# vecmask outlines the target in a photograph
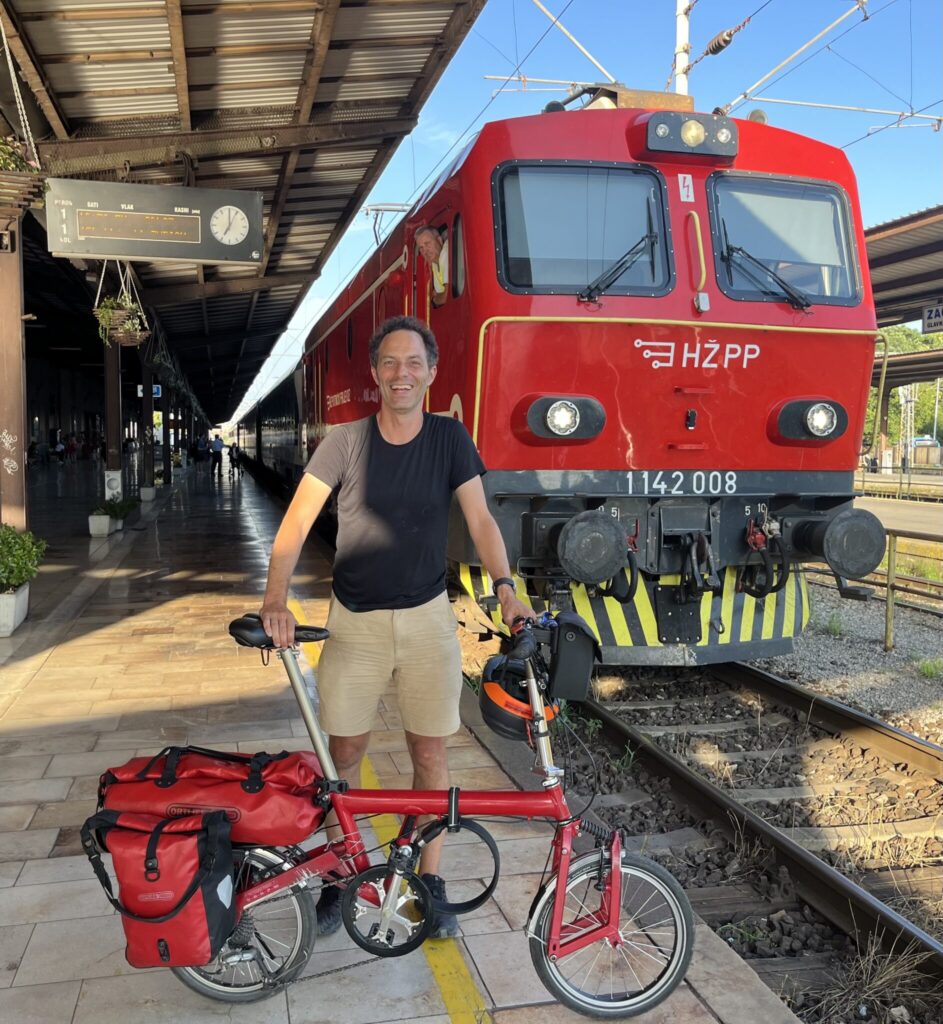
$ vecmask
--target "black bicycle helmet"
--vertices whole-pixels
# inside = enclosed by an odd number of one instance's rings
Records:
[[[529,741],[533,714],[527,693],[525,669],[523,661],[511,659],[504,655],[495,655],[489,659],[484,668],[479,693],[479,705],[483,720],[497,734],[509,739]],[[553,719],[557,709],[554,705],[546,707],[546,715],[548,722]]]

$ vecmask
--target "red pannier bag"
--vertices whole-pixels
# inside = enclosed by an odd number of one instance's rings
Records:
[[[151,758],[140,757],[105,772],[99,782],[99,809],[150,814],[167,819],[219,809],[227,815],[233,843],[259,845],[290,845],[300,843],[317,830],[326,812],[315,800],[322,773],[314,752],[240,754],[190,746],[166,748]]]
[[[169,819],[150,815],[103,811],[86,820],[81,832],[83,846],[112,906],[121,914],[127,944],[125,957],[133,967],[191,967],[209,964],[236,927],[233,887],[233,857],[226,814],[218,811]],[[117,899],[101,859],[101,850],[110,852],[119,887]]]

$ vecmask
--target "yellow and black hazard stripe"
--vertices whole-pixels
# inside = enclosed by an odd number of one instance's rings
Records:
[[[792,572],[781,590],[758,600],[738,589],[738,568],[727,566],[723,576],[723,588],[717,592],[705,592],[700,599],[701,640],[695,644],[664,643],[660,638],[654,599],[654,586],[679,585],[680,576],[665,575],[654,581],[641,576],[633,602],[623,605],[611,597],[591,596],[584,584],[570,583],[573,608],[591,626],[603,650],[603,661],[608,664],[670,664],[703,663],[761,657],[790,651],[794,637],[806,627],[810,613],[808,589],[804,573]],[[491,580],[483,568],[461,564],[459,574],[463,589],[487,610],[495,625],[503,628],[499,608],[486,599],[492,596]],[[538,614],[546,609],[544,601],[528,593],[525,581],[514,575],[517,596]]]

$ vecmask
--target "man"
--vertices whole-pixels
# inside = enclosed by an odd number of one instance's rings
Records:
[[[371,373],[381,395],[378,415],[335,427],[315,451],[275,539],[261,616],[264,629],[280,648],[292,644],[296,621],[286,604],[290,579],[307,534],[335,487],[339,487],[337,540],[332,599],[327,625],[332,634],[322,650],[318,673],[322,723],[330,736],[330,751],[340,776],[357,779],[381,694],[394,682],[413,772],[413,789],[446,789],[449,784],[446,738],[459,728],[458,705],[462,684],[460,651],[445,586],[447,520],[453,491],[457,498],[480,557],[493,579],[505,622],[534,614],[516,598],[502,536],[488,509],[480,477],[486,470],[465,427],[455,419],[423,413],[424,395],[436,376],[438,355],[436,340],[426,324],[410,316],[388,319],[369,342]],[[445,901],[445,886],[438,872],[442,837],[424,848],[419,870],[437,901]],[[319,900],[319,930],[323,934],[340,926],[340,912],[336,889],[331,888]],[[440,938],[458,932],[454,915],[439,914],[432,933]]]
[[[429,265],[433,283],[432,304],[437,307],[443,305],[447,298],[446,290],[448,282],[448,241],[442,237],[437,229],[430,225],[424,225],[417,229],[414,236],[421,254]]]
[[[215,472],[221,480],[222,474],[222,455],[224,448],[224,444],[218,432],[211,443],[210,447],[211,459],[211,477]]]

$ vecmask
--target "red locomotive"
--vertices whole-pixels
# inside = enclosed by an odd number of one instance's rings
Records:
[[[866,576],[884,555],[884,530],[870,513],[851,508],[877,329],[855,181],[845,154],[831,146],[763,124],[682,110],[623,107],[554,112],[488,124],[423,196],[312,329],[298,370],[242,421],[246,453],[292,483],[312,448],[332,425],[372,414],[378,405],[366,355],[369,335],[387,316],[410,312],[430,321],[442,355],[426,408],[464,420],[490,470],[483,481],[523,594],[539,609],[570,605],[594,626],[608,664],[696,664],[786,653],[810,616],[803,564],[826,561],[848,596],[861,596],[845,579]],[[458,513],[450,529],[449,556],[459,586],[489,612],[491,591]],[[434,283],[414,235],[427,224],[447,243],[448,258]]]

